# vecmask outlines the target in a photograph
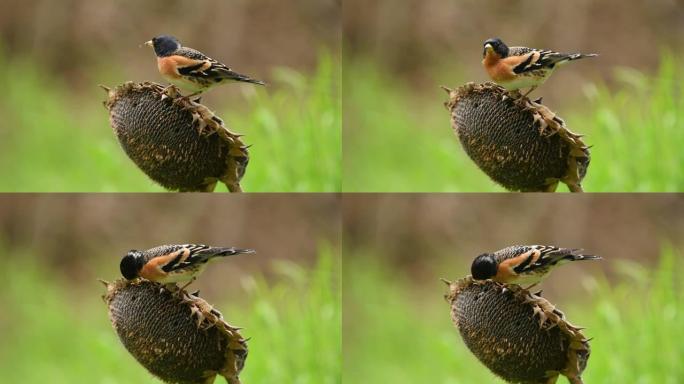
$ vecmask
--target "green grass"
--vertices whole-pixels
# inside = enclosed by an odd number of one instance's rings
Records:
[[[101,103],[106,96],[96,85],[112,76],[92,75],[93,86],[84,94],[72,94],[70,85],[60,78],[51,78],[38,70],[36,63],[16,58],[6,62],[0,56],[0,83],[4,84],[0,107],[4,128],[0,132],[0,192],[130,192],[163,191],[161,187],[152,182],[125,156],[110,128],[107,113]],[[250,164],[242,184],[245,191],[294,192],[302,191],[313,192],[339,191],[341,187],[341,104],[339,94],[339,63],[328,54],[322,54],[316,72],[310,75],[283,68],[274,70],[274,81],[269,87],[256,91],[244,108],[238,111],[225,106],[212,106],[232,130],[246,135],[244,141],[251,146]],[[219,185],[216,191],[226,191],[225,186]]]
[[[475,383],[504,383],[488,371],[467,349],[451,322],[448,305],[441,296],[447,289],[435,276],[434,284],[419,285],[409,280],[406,275],[379,265],[377,255],[361,254],[345,259],[345,283],[353,273],[354,284],[344,284],[344,339],[343,352],[345,381],[372,383],[423,383],[446,384]],[[586,383],[671,384],[684,382],[684,366],[680,363],[684,352],[684,286],[678,277],[684,272],[682,254],[666,248],[662,253],[659,267],[650,270],[640,265],[615,262],[618,280],[609,284],[606,279],[588,280],[574,288],[578,294],[567,303],[556,303],[572,323],[587,327],[584,334],[593,338],[591,358],[583,377]],[[443,276],[454,279],[459,276]]]
[[[658,73],[653,77],[629,68],[618,68],[615,72],[616,77],[622,85],[619,90],[610,93],[605,86],[598,85],[589,90],[589,106],[586,110],[573,112],[567,118],[572,125],[586,134],[588,142],[592,145],[592,163],[589,169],[589,174],[584,184],[587,191],[606,192],[684,192],[684,95],[684,75],[677,71],[684,63],[664,54]]]
[[[253,109],[246,114],[224,112],[231,127],[247,127],[246,142],[255,144],[250,148],[251,160],[243,183],[246,191],[325,192],[336,192],[341,190],[341,170],[342,154],[341,131],[342,126],[339,66],[335,64],[329,56],[322,55],[317,73],[309,78],[293,70],[282,68],[275,72],[275,77],[283,89],[272,93],[260,92],[254,94]]]
[[[22,270],[22,273],[3,273],[3,288],[0,292],[0,330],[3,336],[0,351],[1,383],[98,383],[105,384],[128,383],[160,383],[130,356],[118,339],[109,322],[106,307],[99,297],[105,289],[91,277],[83,283],[90,285],[77,292],[68,291],[52,276],[39,269],[28,254],[23,254],[23,261],[9,262],[3,272]],[[242,303],[213,303],[224,315],[229,323],[244,327],[242,335],[249,338],[249,356],[241,377],[243,383],[281,383],[326,384],[340,383],[341,371],[341,323],[339,279],[339,257],[324,246],[317,266],[311,270],[288,261],[274,264],[275,278],[267,280],[258,277],[243,280],[245,291]],[[217,383],[226,381],[217,378]]]
[[[435,83],[434,92],[416,91],[404,82],[396,79],[367,61],[345,62],[344,80],[344,138],[343,191],[390,192],[486,192],[505,191],[477,168],[465,153],[450,127],[449,115],[442,104],[448,97]],[[571,129],[586,135],[586,142],[592,146],[592,160],[584,185],[586,191],[638,192],[684,191],[684,76],[675,69],[682,67],[682,61],[664,53],[658,73],[646,75],[633,69],[616,68],[617,87],[596,84],[587,88],[583,105],[570,110],[552,105],[564,118]],[[447,78],[441,70],[434,78]],[[566,191],[562,185],[558,191]]]

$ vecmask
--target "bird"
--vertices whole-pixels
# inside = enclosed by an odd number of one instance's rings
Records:
[[[160,35],[144,43],[144,45],[153,47],[157,58],[158,69],[161,75],[172,84],[193,93],[189,97],[195,96],[213,87],[230,81],[239,82],[245,82],[265,86],[264,82],[236,72],[224,64],[194,49],[182,46],[177,38],[167,35]]]
[[[562,248],[545,245],[514,245],[492,253],[484,253],[475,258],[471,267],[472,278],[476,280],[485,280],[490,279],[500,283],[534,286],[543,280],[553,268],[572,261],[589,260],[600,260],[600,256],[582,254],[583,249],[569,248]]]
[[[531,88],[522,96],[526,96],[546,81],[557,67],[572,61],[585,58],[599,56],[596,54],[566,53],[522,47],[509,47],[499,38],[492,38],[484,41],[484,47],[482,64],[491,79],[498,84],[510,91],[526,88]]]
[[[232,247],[215,247],[198,244],[184,244],[180,245],[163,245],[142,251],[138,250],[131,250],[121,259],[120,270],[123,277],[128,280],[142,278],[166,285],[184,281],[189,281],[181,290],[192,282],[202,273],[208,262],[216,258],[241,254],[252,254],[256,251],[252,249],[240,249]]]

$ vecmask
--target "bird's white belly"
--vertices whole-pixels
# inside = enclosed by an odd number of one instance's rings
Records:
[[[182,90],[194,93],[202,91],[204,88],[199,84],[195,82],[190,81],[183,78],[174,78],[166,77],[167,81],[174,85],[178,87]]]
[[[206,262],[201,264],[198,264],[175,271],[169,272],[166,277],[159,282],[165,284],[170,283],[174,283],[191,280],[195,276],[200,275],[206,266]]]
[[[518,76],[514,79],[500,84],[510,91],[524,88],[528,88],[536,86],[542,85],[551,74],[553,70],[538,70],[540,71],[535,71],[528,74],[525,74]]]
[[[526,274],[516,277],[511,283],[520,285],[524,287],[540,283],[546,276],[542,273],[538,274]]]

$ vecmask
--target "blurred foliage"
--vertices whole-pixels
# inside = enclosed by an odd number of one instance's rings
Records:
[[[343,239],[346,245],[364,249],[382,249],[385,263],[401,269],[414,280],[429,283],[440,270],[427,267],[423,256],[444,261],[445,265],[459,266],[459,271],[466,273],[473,258],[484,252],[490,252],[515,244],[549,244],[565,247],[581,247],[591,253],[608,257],[654,264],[661,242],[666,241],[684,249],[684,196],[680,194],[586,194],[580,195],[524,194],[364,194],[345,196],[343,210]],[[582,269],[568,268],[554,281],[570,284],[578,277]],[[600,268],[603,263],[593,263],[583,268]],[[562,284],[557,287],[559,292],[564,292]]]
[[[105,93],[93,94],[93,98],[71,94],[69,85],[64,79],[48,77],[32,60],[14,58],[8,61],[0,59],[4,70],[1,75],[6,97],[0,103],[4,128],[0,130],[0,191],[83,192],[160,191],[164,190],[152,182],[126,157],[109,127],[107,113],[100,103]],[[252,146],[251,159],[243,184],[245,191],[336,191],[340,190],[341,126],[338,76],[340,67],[333,56],[324,52],[320,57],[318,70],[310,77],[293,69],[278,69],[272,87],[254,92],[250,103],[239,113],[222,105],[218,108],[210,106],[226,118],[227,125],[237,132],[246,134],[245,141]],[[219,185],[216,191],[226,191],[225,186]]]
[[[106,307],[99,297],[105,291],[93,276],[86,277],[91,287],[80,292],[71,292],[29,252],[17,252],[18,258],[7,262],[1,273],[5,287],[0,293],[0,304],[7,310],[0,311],[0,331],[4,335],[0,351],[0,369],[3,383],[98,383],[102,384],[156,382],[127,352],[116,336],[107,317]],[[258,276],[243,277],[244,292],[222,291],[220,301],[213,303],[230,323],[244,327],[242,335],[251,339],[248,344],[250,351],[241,379],[246,383],[279,382],[310,384],[331,384],[340,382],[341,318],[339,278],[340,264],[339,251],[323,245],[317,266],[310,268],[291,262],[274,263],[275,278],[267,280]],[[11,269],[23,273],[8,273]],[[211,302],[220,299],[206,298]]]
[[[162,34],[176,35],[185,45],[198,49],[244,73],[259,74],[258,78],[271,82],[269,78],[261,78],[274,67],[290,67],[302,72],[310,72],[317,66],[318,50],[322,46],[338,54],[341,6],[338,0],[293,0],[286,2],[275,0],[204,0],[200,2],[190,2],[179,0],[97,0],[66,0],[57,2],[37,0],[0,0],[0,55],[4,49],[9,57],[31,57],[45,72],[66,80],[72,88],[89,89],[93,84],[86,81],[93,68],[108,66],[120,68],[125,79],[137,79],[154,74],[154,55],[147,49],[138,49],[139,45],[153,37]]]
[[[252,103],[253,109],[247,113],[232,113],[225,111],[231,126],[244,127],[246,141],[255,145],[249,148],[251,159],[243,185],[246,191],[261,192],[273,191],[296,192],[333,192],[341,190],[342,139],[340,69],[331,56],[324,53],[320,60],[317,72],[309,77],[289,68],[280,68],[274,72],[275,81],[281,85],[281,89],[269,94],[253,93]]]
[[[659,56],[654,54],[654,49],[667,48],[678,51],[684,44],[684,2],[669,0],[630,0],[628,7],[620,0],[556,2],[541,2],[533,0],[463,0],[455,1],[433,0],[378,0],[371,2],[360,0],[345,0],[344,25],[345,57],[363,58],[371,57],[393,81],[410,83],[414,91],[431,92],[434,84],[425,80],[434,67],[447,65],[470,81],[483,81],[485,76],[480,63],[483,43],[487,38],[499,37],[509,44],[565,51],[596,52],[600,54],[599,60],[587,65],[585,70],[565,70],[563,75],[556,75],[552,83],[559,86],[545,88],[545,93],[565,94],[573,91],[572,86],[598,74],[607,75],[613,66],[622,65],[651,70],[658,65]]]
[[[227,199],[225,195],[170,194],[0,194],[0,244],[6,245],[5,252],[0,253],[0,263],[16,258],[14,250],[29,249],[40,264],[51,270],[53,274],[64,276],[77,287],[84,283],[81,276],[98,276],[106,278],[118,273],[118,261],[129,249],[146,249],[162,244],[197,243],[218,246],[232,246],[255,249],[257,253],[214,265],[205,272],[208,281],[212,281],[212,275],[222,280],[231,289],[238,289],[238,277],[261,271],[264,264],[276,260],[292,260],[304,265],[310,265],[317,259],[318,247],[315,239],[323,239],[338,248],[341,235],[339,231],[340,209],[337,197],[333,194],[319,194],[300,197],[287,194],[240,194]],[[202,289],[212,289],[210,284]]]
[[[645,74],[632,68],[617,68],[614,76],[622,84],[619,89],[610,92],[605,85],[599,84],[585,88],[589,101],[588,107],[570,113],[566,119],[579,131],[586,134],[589,142],[593,145],[592,160],[584,186],[586,191],[605,192],[684,192],[684,104],[684,76],[679,70],[684,64],[684,60],[675,58],[669,54],[663,54],[659,71],[653,75]]]
[[[448,304],[443,300],[444,286],[435,275],[433,284],[417,283],[384,262],[382,253],[358,251],[345,254],[344,282],[354,278],[354,284],[344,284],[344,336],[343,354],[345,379],[351,382],[433,383],[443,384],[504,382],[495,378],[468,350],[450,320]],[[684,346],[680,341],[684,334],[684,287],[678,277],[684,270],[681,252],[665,246],[660,256],[660,265],[653,270],[636,263],[624,264],[619,261],[603,260],[621,271],[616,283],[609,283],[607,279],[586,278],[574,282],[572,299],[566,303],[551,298],[574,324],[587,327],[584,334],[593,338],[591,358],[583,377],[586,383],[680,383],[684,378],[684,368],[681,364]],[[458,277],[446,273],[445,277],[453,279]]]
[[[245,382],[257,382],[320,384],[341,383],[342,370],[341,351],[342,346],[341,277],[341,258],[338,250],[325,245],[321,249],[318,265],[311,270],[289,261],[274,262],[274,268],[282,281],[273,285],[261,279],[245,279],[244,283],[250,303],[245,310],[234,307],[236,321],[245,326],[244,336],[250,337],[250,359],[255,354],[261,354],[258,358],[247,362],[251,365],[249,374],[245,371]]]
[[[368,61],[346,63],[343,82],[346,96],[344,106],[344,149],[347,154],[343,159],[343,190],[350,192],[398,192],[485,191],[500,190],[480,172],[460,148],[449,126],[449,116],[443,104],[446,94],[435,86],[434,97],[426,98],[421,94],[416,94],[405,84],[396,82],[380,68]]]
[[[659,265],[653,270],[638,263],[616,261],[616,268],[622,277],[619,283],[611,284],[605,279],[586,282],[590,297],[597,298],[591,305],[579,301],[571,307],[569,313],[587,314],[586,319],[576,316],[594,337],[590,367],[584,376],[587,383],[661,383],[674,384],[684,381],[684,366],[680,363],[684,352],[684,345],[680,341],[684,336],[684,286],[679,276],[684,272],[683,252],[666,245],[662,251]]]
[[[391,75],[368,59],[346,62],[343,81],[346,93],[344,116],[345,120],[344,145],[347,154],[344,158],[344,190],[376,192],[399,191],[422,192],[426,191],[475,192],[504,191],[476,167],[463,150],[449,125],[449,115],[442,104],[448,96],[435,85],[434,92],[427,96],[414,90],[406,84],[394,81]],[[652,75],[632,69],[619,68],[614,79],[621,84],[615,92],[603,84],[584,87],[589,101],[570,109],[548,104],[563,116],[571,129],[586,136],[586,142],[592,146],[592,161],[583,185],[586,191],[643,192],[684,191],[684,128],[684,76],[675,69],[682,67],[682,60],[663,53],[659,71]],[[558,191],[567,191],[566,186],[560,185]]]

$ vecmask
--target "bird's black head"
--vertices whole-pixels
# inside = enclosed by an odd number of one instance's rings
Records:
[[[143,267],[144,263],[142,252],[134,250],[130,250],[122,259],[120,265],[120,269],[121,273],[126,280],[131,280],[137,277],[140,271]]]
[[[155,53],[158,57],[163,57],[172,55],[177,49],[181,48],[181,44],[175,37],[167,35],[161,35],[153,38],[150,42],[154,49]]]
[[[485,56],[490,46],[492,51],[498,55],[503,58],[508,56],[509,50],[508,46],[504,43],[503,43],[501,39],[497,38],[492,38],[484,41],[484,47],[483,56]]]
[[[471,269],[471,273],[472,277],[476,280],[484,280],[489,279],[495,276],[497,272],[497,263],[493,254],[486,253],[476,257],[472,264]]]

